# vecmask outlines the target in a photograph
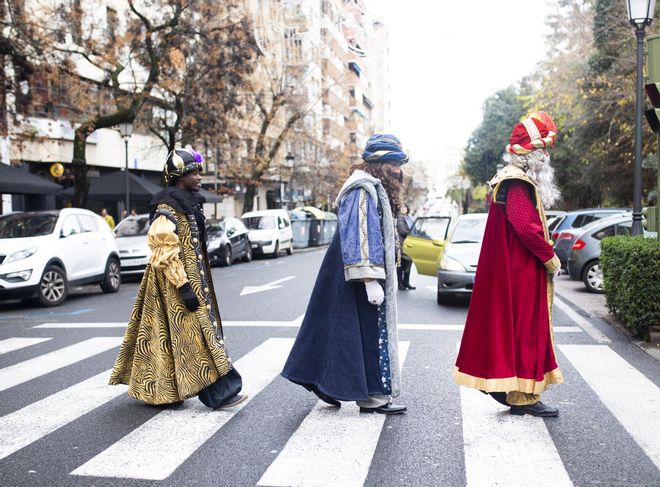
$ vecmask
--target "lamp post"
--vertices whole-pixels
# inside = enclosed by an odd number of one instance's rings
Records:
[[[130,198],[129,179],[128,156],[128,142],[132,134],[133,128],[133,124],[130,122],[125,122],[120,125],[120,133],[124,140],[125,146],[125,206],[126,214],[129,215],[130,213]]]
[[[637,56],[636,65],[636,88],[635,101],[636,105],[635,118],[635,153],[633,183],[633,219],[631,232],[633,236],[643,236],[642,220],[641,197],[642,146],[642,122],[643,100],[643,48],[645,27],[652,22],[655,8],[656,0],[627,0],[628,20],[635,29],[637,45],[636,52]]]
[[[280,208],[283,208],[284,201],[283,197],[284,191],[284,184],[282,178],[282,168],[280,167]],[[293,161],[295,160],[295,156],[293,156],[289,151],[285,157],[285,161],[286,161],[284,165],[289,168],[293,166]]]

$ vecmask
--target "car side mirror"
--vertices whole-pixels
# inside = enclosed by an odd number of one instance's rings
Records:
[[[62,229],[60,233],[60,238],[66,238],[73,234],[73,233],[72,229],[69,229],[68,233],[67,231],[66,233],[64,229]]]
[[[228,231],[226,232],[228,237],[234,236],[233,235],[236,233],[235,229],[231,228],[233,229],[226,230]]]

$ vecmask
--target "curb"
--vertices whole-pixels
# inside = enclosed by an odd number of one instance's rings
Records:
[[[594,315],[585,310],[561,293],[555,291],[555,294],[561,298],[566,303],[577,312],[585,318],[599,318],[612,327],[624,333],[632,343],[656,360],[660,362],[660,347],[655,347],[651,344],[641,341],[632,335],[628,329],[624,327],[622,323],[615,317],[610,314],[602,315]]]

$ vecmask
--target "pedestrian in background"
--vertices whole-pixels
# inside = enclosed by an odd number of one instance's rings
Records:
[[[555,359],[552,325],[553,279],[561,267],[549,237],[544,211],[555,203],[559,197],[547,147],[553,145],[557,134],[555,124],[545,112],[532,114],[514,127],[503,160],[508,163],[490,182],[493,194],[477,268],[474,288],[454,374],[456,383],[489,393],[499,402],[509,406],[511,414],[544,417],[558,416],[558,409],[542,404],[540,395],[552,384],[563,383],[563,378]]]
[[[413,290],[417,288],[410,284],[410,276],[412,264],[412,260],[404,252],[403,242],[410,232],[413,224],[413,218],[408,214],[409,210],[406,204],[401,205],[400,213],[397,219],[397,232],[400,254],[400,260],[397,268],[398,288],[400,290]]]
[[[106,208],[103,208],[100,214],[104,219],[110,228],[111,230],[115,228],[115,222],[113,217],[108,213]]]
[[[368,139],[362,162],[352,167],[350,176],[343,186],[336,201],[339,211],[339,227],[322,263],[302,325],[282,373],[284,377],[316,394],[324,402],[339,407],[341,401],[356,401],[362,413],[401,414],[407,407],[392,404],[391,399],[400,395],[400,376],[396,311],[396,252],[395,217],[398,213],[402,174],[400,166],[409,160],[399,141],[394,135],[377,134]]]
[[[163,179],[169,183],[168,187],[154,196],[151,202],[151,225],[148,232],[148,243],[152,253],[141,283],[124,339],[110,379],[110,384],[128,384],[128,395],[152,405],[176,403],[197,395],[203,404],[212,408],[226,409],[242,403],[248,396],[238,394],[242,388],[242,379],[230,360],[225,344],[218,305],[215,296],[206,246],[206,233],[205,220],[201,207],[202,199],[196,194],[201,186],[202,157],[198,152],[176,149],[167,156]]]

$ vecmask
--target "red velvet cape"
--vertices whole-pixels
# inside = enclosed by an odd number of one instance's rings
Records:
[[[552,299],[552,281],[546,269],[556,257],[549,239],[544,215],[535,186],[529,180],[512,178],[498,184],[491,204],[476,274],[474,289],[454,373],[454,379],[458,384],[490,392],[501,391],[517,391],[539,394],[551,384],[564,381],[555,359],[551,321]],[[502,190],[503,196],[497,197],[498,190]]]

